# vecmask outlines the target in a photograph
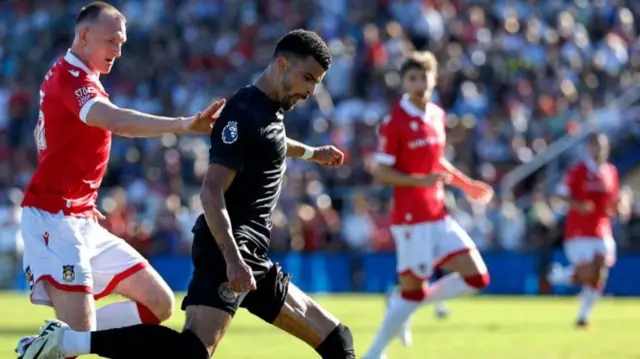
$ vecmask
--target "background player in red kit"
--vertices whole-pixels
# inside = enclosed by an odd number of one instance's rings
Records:
[[[109,73],[126,40],[125,18],[117,9],[105,3],[96,2],[84,7],[78,15],[73,45],[64,57],[55,63],[46,75],[40,89],[40,109],[35,138],[39,153],[39,163],[25,193],[21,228],[24,241],[24,266],[31,289],[32,303],[54,306],[57,317],[78,330],[93,330],[128,326],[143,322],[158,323],[170,317],[174,306],[174,297],[169,287],[147,263],[145,259],[124,241],[110,233],[96,222],[100,215],[96,209],[97,192],[107,167],[112,133],[129,137],[147,137],[174,132],[208,133],[215,115],[224,103],[216,103],[196,116],[188,118],[159,117],[119,108],[111,103],[98,75]],[[114,293],[127,297],[128,301],[108,305],[96,311],[94,300]]]
[[[592,308],[599,297],[606,282],[609,268],[614,265],[616,258],[616,245],[612,235],[610,216],[626,210],[625,201],[620,200],[618,173],[614,165],[607,162],[609,154],[609,140],[604,134],[594,133],[588,139],[589,155],[587,159],[574,165],[566,174],[557,191],[558,196],[569,205],[565,223],[564,244],[565,254],[571,265],[566,268],[556,264],[550,274],[549,279],[553,284],[582,285],[581,300],[577,323],[580,328],[588,325],[588,318]]]
[[[447,215],[444,203],[445,196],[444,183],[458,187],[472,199],[487,202],[493,197],[493,191],[489,185],[471,179],[456,169],[444,157],[446,139],[445,128],[445,111],[429,101],[437,76],[437,61],[431,53],[423,52],[414,54],[403,63],[401,73],[406,93],[380,128],[380,144],[373,173],[375,178],[394,187],[394,200],[391,229],[396,243],[398,275],[401,291],[390,300],[388,312],[365,358],[370,359],[381,358],[388,343],[397,333],[413,312],[423,303],[440,301],[461,295],[474,293],[486,287],[490,281],[488,271],[474,243],[459,225]],[[426,283],[434,268],[441,267],[452,272],[434,283],[430,288]]]

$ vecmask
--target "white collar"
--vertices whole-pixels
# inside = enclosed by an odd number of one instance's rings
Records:
[[[85,71],[88,75],[92,75],[97,77],[100,75],[97,73],[93,72],[76,56],[72,53],[70,49],[69,49],[63,59],[71,65],[79,68]]]
[[[408,114],[413,117],[419,117],[423,118],[425,114],[425,109],[421,109],[419,108],[411,102],[408,94],[404,94],[401,99],[400,103],[400,107]]]
[[[585,165],[589,171],[590,171],[597,174],[598,173],[600,172],[600,167],[592,158],[588,157],[584,160]]]

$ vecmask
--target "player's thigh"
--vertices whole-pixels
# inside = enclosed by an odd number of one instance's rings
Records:
[[[169,318],[174,310],[175,299],[172,291],[162,278],[134,248],[123,240],[109,232],[95,222],[91,229],[91,237],[96,243],[96,253],[92,259],[92,263],[94,279],[94,286],[97,300],[113,293],[121,295],[144,305],[152,311],[159,320],[163,321]]]
[[[194,333],[204,344],[207,348],[210,354],[213,354],[229,326],[232,320],[233,316],[226,311],[208,306],[204,305],[188,305],[185,310],[186,316],[184,330],[188,330]]]
[[[406,225],[392,226],[391,229],[396,246],[397,271],[400,286],[402,290],[409,290],[409,291],[421,289],[430,275],[431,268],[433,264],[432,260],[433,256],[433,247],[429,233],[430,229],[428,224],[416,224],[412,225]]]
[[[573,266],[577,282],[584,283],[594,280],[595,274],[597,272],[598,262],[600,262],[599,255],[599,241],[596,239],[588,237],[578,237],[565,242],[564,247],[566,258]]]
[[[616,258],[616,247],[615,240],[611,237],[606,237],[595,241],[594,240],[595,254],[592,261],[592,276],[593,280],[600,281],[606,280],[609,272],[609,268],[615,264]]]
[[[475,244],[469,236],[456,221],[449,217],[438,223],[437,230],[434,236],[437,240],[437,244],[435,252],[436,260],[435,268],[443,268],[449,271],[458,272],[462,277],[484,274],[488,272],[486,265]]]

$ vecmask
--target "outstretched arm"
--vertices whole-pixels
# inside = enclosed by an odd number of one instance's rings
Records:
[[[206,133],[210,132],[211,124],[216,119],[219,112],[224,105],[224,100],[212,103],[209,107],[197,115],[190,117],[165,117],[148,114],[129,109],[124,109],[117,106],[108,101],[102,101],[98,100],[93,103],[86,114],[86,123],[90,125],[108,130],[115,134],[127,137],[152,137],[168,133],[179,133],[183,132],[202,133]]]

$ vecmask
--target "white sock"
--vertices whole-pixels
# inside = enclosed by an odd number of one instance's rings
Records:
[[[381,356],[385,350],[389,342],[396,336],[403,324],[420,305],[421,302],[409,301],[401,297],[398,293],[394,293],[390,299],[389,308],[372,344],[364,358],[377,358]]]
[[[548,278],[551,284],[558,285],[570,285],[574,284],[574,280],[575,270],[573,266],[568,266],[564,267],[556,267]]]
[[[590,286],[586,285],[582,287],[582,291],[580,295],[581,301],[579,309],[578,318],[580,320],[587,321],[592,309],[594,305],[600,297],[600,291]]]
[[[459,296],[472,294],[478,291],[476,288],[472,287],[465,282],[463,277],[456,273],[450,273],[430,285],[427,297],[425,301],[430,303],[435,302],[439,302]]]
[[[90,354],[91,346],[91,332],[77,332],[72,330],[68,330],[63,333],[62,347],[64,351],[66,356],[71,357]]]
[[[124,301],[110,304],[100,308],[96,311],[97,325],[97,330],[102,330],[125,327],[142,323],[136,303],[132,301]]]

